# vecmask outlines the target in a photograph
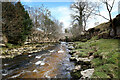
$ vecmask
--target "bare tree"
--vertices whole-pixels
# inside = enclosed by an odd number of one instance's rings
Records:
[[[86,24],[88,20],[92,14],[93,10],[94,11],[96,7],[96,5],[91,2],[88,2],[87,0],[84,2],[81,0],[80,0],[76,2],[71,5],[71,9],[76,13],[74,14],[72,14],[73,22],[72,23],[73,25],[75,21],[77,21],[79,26],[80,26],[79,30],[82,32],[83,31],[85,31],[86,25]]]
[[[112,12],[111,14],[115,1],[116,0],[112,0],[112,4],[109,3],[110,0],[105,0],[104,2],[102,1],[103,4],[105,4],[107,10],[109,15],[109,18],[105,17],[106,16],[101,15],[100,10],[98,5],[98,7],[97,12],[93,12],[93,14],[100,16],[107,20],[109,20],[111,25],[109,26],[112,26],[113,32],[115,37],[117,33],[116,32],[116,28],[113,24],[112,16]],[[100,3],[100,5],[101,5],[101,4]]]
[[[112,4],[111,6],[108,2],[108,0],[107,0],[103,3],[106,5],[107,10],[109,14],[109,18],[112,28],[113,28],[114,36],[116,36],[116,28],[113,24],[112,16],[111,15],[111,11],[112,11],[115,0],[113,0]]]
[[[43,37],[44,38],[42,39],[47,38],[52,41],[58,39],[60,34],[61,31],[62,33],[61,29],[62,31],[62,26],[60,22],[53,17],[52,18],[51,13],[43,4],[42,6],[38,8],[34,8],[32,7],[27,9],[32,20],[34,25],[34,27],[33,31],[37,30],[36,31],[36,32],[40,32],[41,29],[43,31],[42,35],[44,35],[39,37]]]

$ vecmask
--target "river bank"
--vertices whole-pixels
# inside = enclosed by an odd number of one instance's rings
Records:
[[[95,37],[91,39],[86,42],[73,42],[75,43],[71,45],[74,47],[70,49],[72,50],[68,53],[72,55],[71,56],[70,60],[74,62],[75,63],[75,67],[71,73],[72,77],[75,78],[82,78],[80,79],[85,78],[118,78],[119,70],[118,64],[119,60],[118,58],[119,56],[119,39],[96,39]]]
[[[1,53],[0,58],[12,58],[18,55],[25,54],[27,54],[39,52],[43,50],[49,46],[53,46],[58,42],[47,42],[45,43],[32,43],[34,44],[30,43],[32,44],[27,44],[20,46],[14,46],[11,44],[8,45],[11,46],[7,48],[5,47],[1,47]]]

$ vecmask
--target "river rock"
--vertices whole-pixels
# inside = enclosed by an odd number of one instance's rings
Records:
[[[81,71],[81,73],[82,77],[80,78],[90,78],[94,72],[94,69],[86,69],[88,70]]]
[[[86,62],[90,62],[93,58],[93,56],[89,56],[91,57],[81,58],[77,58],[77,62],[81,61]]]
[[[77,67],[76,65],[74,69],[76,70],[80,70],[81,69],[81,65],[77,65]]]
[[[22,53],[18,52],[16,53],[19,55]]]
[[[41,55],[34,57],[37,58],[39,58],[37,59],[41,58]]]
[[[35,53],[39,51],[37,50],[36,50],[32,52],[34,52]]]
[[[49,50],[50,53],[55,52],[55,50]]]
[[[15,52],[19,51],[17,49],[13,49],[14,53]]]
[[[69,46],[68,48],[69,50],[73,50],[75,48],[73,46]]]
[[[31,57],[33,55],[28,55],[28,57]]]
[[[39,71],[36,69],[32,71],[35,72],[37,73]]]
[[[86,62],[90,62],[91,60],[92,59],[84,58],[78,58],[76,59],[78,63],[80,61]]]
[[[63,50],[59,50],[58,53],[64,53],[64,51]]]
[[[34,64],[36,65],[44,65],[46,64],[42,61],[39,61]]]

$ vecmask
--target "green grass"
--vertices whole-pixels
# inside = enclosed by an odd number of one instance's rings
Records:
[[[89,55],[86,53],[94,51],[93,52],[94,58],[91,62],[91,66],[95,68],[95,72],[93,73],[92,78],[118,78],[118,70],[119,72],[118,66],[120,50],[118,47],[119,47],[119,40],[117,39],[101,39],[97,40],[97,37],[93,37],[92,39],[87,41],[88,42],[75,42],[75,44],[74,45],[78,53],[79,52],[77,55],[79,55],[79,57],[85,57]]]
[[[101,66],[97,66],[99,67],[95,68],[95,70],[94,74],[92,76],[93,78],[97,77],[96,78],[100,77],[98,78],[118,78],[118,66],[113,64],[105,64]],[[97,74],[100,73],[99,75]],[[104,73],[104,74],[103,75],[103,73]]]
[[[94,74],[92,76],[92,78],[111,78],[104,72],[99,71],[101,72],[99,72],[98,71],[94,72]]]
[[[77,51],[75,52],[77,53],[79,57],[88,57],[90,55],[87,53],[91,52],[95,52],[93,51],[95,50],[91,49],[87,48],[89,49],[77,49],[73,51]]]
[[[91,61],[93,67],[95,68],[103,64],[105,62],[103,60],[99,58],[96,58]]]

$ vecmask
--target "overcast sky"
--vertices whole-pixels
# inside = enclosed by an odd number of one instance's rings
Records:
[[[70,15],[72,12],[70,8],[70,5],[73,3],[69,0],[70,1],[66,0],[66,3],[65,0],[63,1],[65,2],[61,1],[60,2],[57,0],[58,1],[54,0],[51,0],[51,3],[50,0],[49,1],[48,3],[48,0],[44,0],[47,2],[42,2],[39,0],[40,1],[34,0],[35,1],[31,0],[21,0],[23,5],[26,5],[36,7],[34,6],[38,7],[42,5],[40,4],[43,4],[50,10],[53,17],[54,17],[61,22],[63,22],[64,26],[64,28],[69,28],[70,26],[71,20],[72,20]],[[94,24],[95,22],[99,22],[99,24],[105,22],[106,22],[108,21],[103,18],[98,16],[97,15],[96,19],[93,18],[89,19],[87,26],[87,30],[89,28],[91,28],[95,26]],[[112,11],[112,18],[114,18],[118,13],[118,1],[120,0],[116,0]],[[102,7],[100,10],[101,14],[106,17],[109,18],[108,13],[105,6],[103,4]],[[94,2],[95,0],[92,1]]]

